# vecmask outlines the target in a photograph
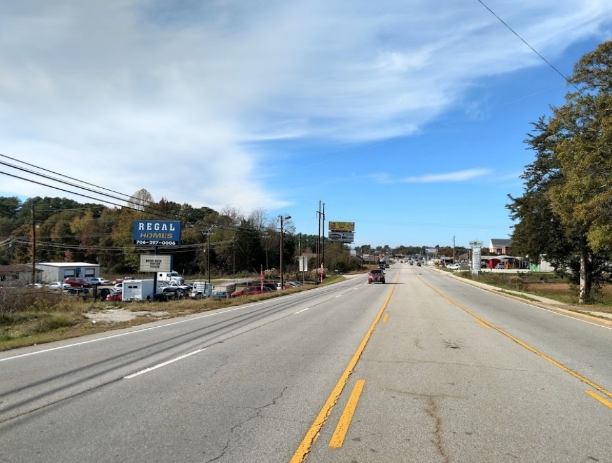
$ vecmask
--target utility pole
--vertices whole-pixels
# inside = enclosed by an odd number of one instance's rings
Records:
[[[453,236],[453,263],[457,263],[455,261],[455,236]]]
[[[210,268],[210,239],[211,229],[209,228],[207,232],[207,264],[208,282],[210,288],[211,279]]]
[[[284,289],[283,272],[283,220],[286,220],[291,219],[291,216],[287,216],[285,217],[284,218],[282,214],[278,217],[280,217],[280,289],[282,290]]]
[[[318,224],[317,248],[317,269],[321,268],[320,267],[321,257],[320,252],[321,254],[321,201],[319,201],[319,208],[317,212]]]
[[[325,267],[325,204],[323,201],[322,205],[323,209],[322,210],[322,262],[324,269]]]
[[[298,267],[298,271],[296,275],[296,280],[299,281],[299,274],[300,266],[301,264],[303,269],[303,264],[301,248],[301,232],[299,233],[298,246],[298,256],[299,262]]]
[[[33,285],[36,281],[36,269],[35,265],[36,261],[36,233],[35,210],[35,203],[36,202],[32,201],[32,208],[31,212],[32,220],[32,265],[31,282]]]
[[[208,278],[207,276],[209,287],[210,285],[211,280],[210,267],[210,236],[212,232],[212,227],[209,227],[204,231],[201,233],[207,236],[207,248],[206,252],[207,256],[207,272]]]

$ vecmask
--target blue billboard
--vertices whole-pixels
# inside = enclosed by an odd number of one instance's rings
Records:
[[[146,220],[134,220],[133,237],[133,244],[137,246],[176,246],[180,245],[181,229],[180,221]]]

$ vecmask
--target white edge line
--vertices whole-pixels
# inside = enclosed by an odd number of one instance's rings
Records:
[[[294,313],[294,314],[298,314],[310,309],[310,307],[308,307],[306,308]]]
[[[178,321],[141,329],[131,331],[114,335],[106,336],[91,340],[56,347],[27,353],[4,358],[0,358],[0,362],[41,354],[63,349],[92,343],[125,336],[162,328],[200,319],[248,308],[253,307],[254,303],[212,313],[198,316]],[[269,299],[269,301],[273,301],[275,299]],[[323,288],[315,288],[315,290]]]
[[[562,313],[546,308],[528,303],[522,302],[523,301],[518,301],[530,307],[536,308],[542,310],[558,315],[562,316],[585,323],[599,327],[611,330],[612,327],[607,326],[596,323],[569,315]],[[564,309],[559,308],[563,311]]]
[[[606,329],[612,330],[612,327],[593,322],[586,320],[553,310],[527,302],[519,299],[509,298],[507,296],[506,299],[511,299],[521,304],[534,308],[538,309],[557,315],[565,317],[570,319]],[[482,291],[502,297],[506,297],[505,296],[503,292],[503,288],[494,288],[498,291],[493,291],[482,287],[465,282],[454,277],[454,280],[477,289]],[[566,309],[558,308],[561,310],[565,310]],[[514,296],[517,297],[521,296]]]
[[[205,350],[205,348],[202,348],[187,354],[185,354],[175,358],[159,364],[149,368],[144,369],[130,375],[124,376],[124,379],[130,379],[140,375],[162,367],[175,362],[181,360],[190,356],[196,354]]]

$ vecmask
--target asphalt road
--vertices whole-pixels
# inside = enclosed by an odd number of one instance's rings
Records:
[[[612,462],[612,332],[608,329],[469,286],[429,269],[400,264],[387,270],[387,284],[365,284],[364,276],[295,295],[101,335],[0,353],[0,462],[300,462]]]

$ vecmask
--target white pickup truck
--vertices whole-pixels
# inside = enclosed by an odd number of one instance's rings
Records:
[[[170,284],[173,284],[177,286],[183,285],[185,282],[184,278],[176,271],[169,272],[158,272],[157,277],[157,282],[166,282]]]

